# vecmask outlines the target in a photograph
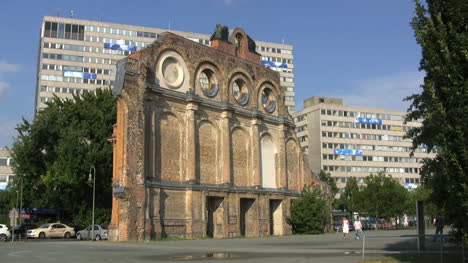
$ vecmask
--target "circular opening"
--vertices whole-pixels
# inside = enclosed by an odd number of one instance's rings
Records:
[[[206,96],[213,97],[217,94],[219,88],[218,86],[218,82],[214,74],[214,72],[208,69],[204,69],[200,74],[199,79],[199,84],[202,90]]]
[[[271,89],[270,88],[267,88],[263,89],[261,97],[262,101],[262,104],[265,110],[270,113],[274,112],[276,108],[276,101]]]
[[[234,81],[232,85],[232,93],[234,97],[239,104],[244,105],[248,102],[249,98],[249,95],[248,90],[243,80],[239,79],[238,79]]]
[[[182,84],[184,77],[183,71],[182,67],[180,63],[176,58],[172,57],[168,57],[163,61],[161,69],[162,73],[162,74],[166,82],[172,87],[178,87]]]

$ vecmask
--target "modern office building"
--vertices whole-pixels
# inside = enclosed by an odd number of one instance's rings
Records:
[[[93,90],[99,87],[113,87],[116,73],[116,62],[122,58],[140,50],[160,37],[162,32],[169,31],[164,29],[118,24],[69,18],[45,16],[43,20],[40,32],[40,43],[38,63],[35,111],[45,107],[45,102],[50,101],[54,94],[61,98],[71,98],[73,94],[81,93],[87,90]],[[280,73],[281,86],[286,91],[285,104],[290,113],[294,112],[294,83],[293,46],[281,44],[256,41],[256,50],[261,56],[262,64]],[[210,35],[176,31],[171,32],[205,45],[210,46]]]
[[[14,178],[14,174],[11,168],[12,160],[10,153],[7,149],[1,148],[0,149],[0,190],[5,190],[9,184],[10,183],[12,182]]]
[[[410,157],[412,141],[403,137],[410,128],[420,126],[421,122],[412,122],[404,123],[405,112],[389,110],[347,106],[343,105],[343,100],[338,98],[312,97],[304,100],[304,109],[297,111],[293,115],[296,126],[296,134],[301,142],[301,146],[304,152],[308,152],[309,158],[309,166],[315,174],[323,170],[328,172],[336,179],[338,188],[344,188],[349,177],[356,177],[359,183],[363,183],[363,178],[371,174],[376,174],[381,171],[390,174],[408,188],[414,187],[420,183],[420,171],[422,158],[435,158],[435,153],[428,154],[424,146],[416,149],[414,156]]]

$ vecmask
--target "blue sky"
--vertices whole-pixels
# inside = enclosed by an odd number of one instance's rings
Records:
[[[3,1],[0,10],[0,32],[2,36],[0,43],[0,147],[11,146],[15,132],[14,127],[24,119],[33,120],[36,66],[39,43],[39,28],[44,15],[56,16],[59,7],[61,16],[68,17],[71,9],[77,19],[102,20],[108,22],[162,28],[168,28],[169,20],[173,30],[211,34],[217,24],[223,24],[232,28],[241,27],[255,40],[282,43],[294,45],[295,67],[296,109],[301,109],[303,99],[313,96],[342,97],[346,105],[380,108],[406,111],[408,103],[401,101],[404,97],[420,91],[419,86],[422,82],[423,74],[417,71],[421,55],[420,48],[416,43],[409,23],[414,15],[414,1],[364,0],[291,1],[263,0],[194,0],[86,1],[50,1],[24,0],[20,1]]]

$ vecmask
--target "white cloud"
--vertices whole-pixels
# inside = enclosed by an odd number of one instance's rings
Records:
[[[406,111],[411,102],[407,101],[403,101],[404,98],[413,94],[421,92],[420,86],[423,82],[424,74],[421,72],[402,72],[394,75],[374,78],[356,81],[354,87],[346,94],[341,96],[344,100],[344,105],[376,108],[393,110]]]
[[[0,61],[0,74],[10,72],[17,72],[19,70],[19,66],[14,64],[11,64],[5,61],[1,60]]]
[[[4,98],[6,96],[7,90],[8,90],[10,86],[8,82],[5,81],[4,76],[7,73],[12,73],[16,72],[20,70],[20,67],[17,65],[8,63],[8,62],[1,60],[0,61],[0,100]]]

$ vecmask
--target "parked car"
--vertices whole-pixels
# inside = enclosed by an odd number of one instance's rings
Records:
[[[377,226],[379,230],[380,229],[387,229],[388,226],[387,223],[383,222],[379,222]]]
[[[341,222],[338,222],[334,224],[334,227],[335,231],[341,232],[343,231],[342,224]],[[349,231],[354,231],[354,227],[352,223],[350,223],[349,226]]]
[[[29,238],[40,238],[40,239],[57,237],[69,239],[75,235],[75,230],[74,232],[73,228],[61,223],[50,223],[42,225],[38,228],[26,231],[26,237]]]
[[[370,226],[370,229],[378,229],[378,223],[375,221],[370,220],[369,222]]]
[[[342,225],[341,222],[334,222],[333,227],[334,230],[338,232],[339,231],[340,231]]]
[[[97,240],[107,240],[108,238],[108,231],[107,226],[95,225],[94,226],[94,239]],[[93,238],[92,235],[92,227],[91,225],[86,228],[77,232],[76,237],[79,240],[88,240]]]
[[[37,225],[30,223],[24,223],[17,225],[14,227],[13,228],[13,232],[15,236],[15,238],[20,237],[26,237],[26,233],[28,230],[37,228]]]
[[[373,229],[372,225],[369,220],[363,220],[361,221],[362,229],[364,230],[368,230]]]
[[[11,239],[11,234],[9,229],[6,225],[2,224],[0,224],[0,241],[4,241],[4,242],[8,240],[10,237]]]

